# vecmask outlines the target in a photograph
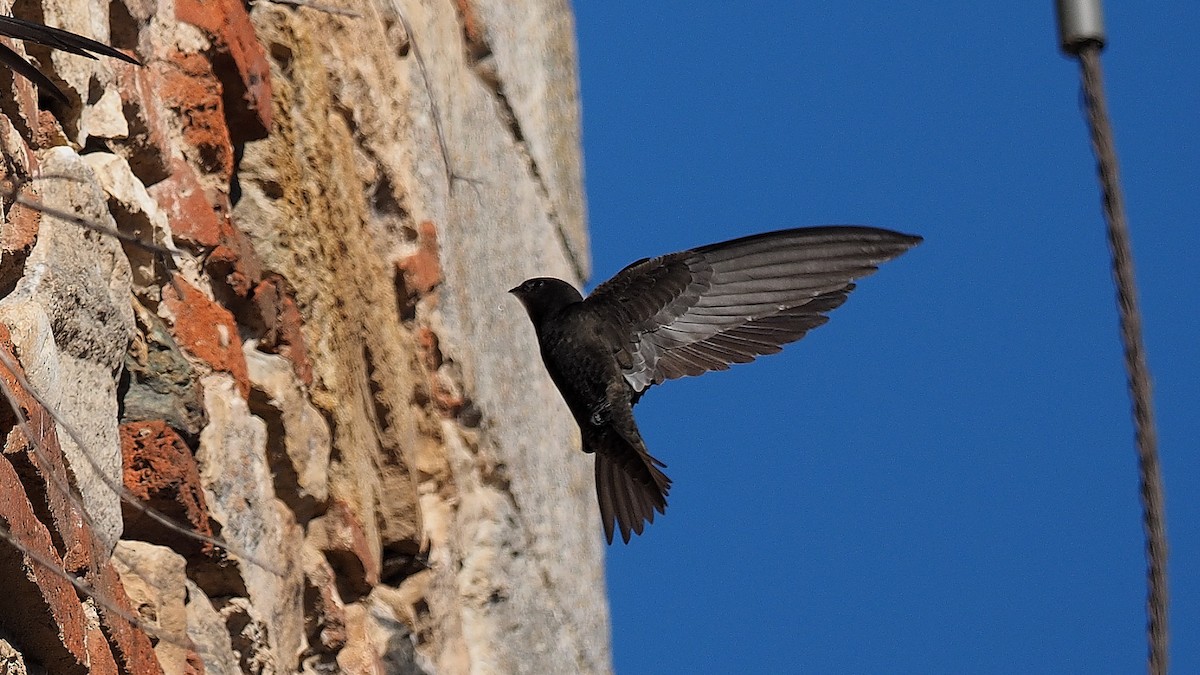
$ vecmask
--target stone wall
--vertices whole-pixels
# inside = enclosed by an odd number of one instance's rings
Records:
[[[69,94],[69,106],[41,95],[27,81],[0,70],[0,144],[9,185],[0,240],[0,378],[12,401],[0,407],[0,503],[1,671],[64,673],[496,673],[607,672],[610,668],[601,543],[588,459],[577,451],[576,433],[540,364],[524,312],[505,291],[535,273],[578,279],[588,274],[572,17],[567,0],[317,1],[307,6],[226,0],[18,0],[14,14],[106,41],[142,59],[141,68],[110,59],[91,60],[9,40],[4,44],[29,55]],[[179,252],[168,253],[114,237],[105,228]]]

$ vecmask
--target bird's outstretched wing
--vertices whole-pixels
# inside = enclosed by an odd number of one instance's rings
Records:
[[[606,319],[611,343],[627,380],[636,393],[669,379],[729,368],[729,364],[748,362],[761,355],[778,352],[784,344],[800,339],[809,330],[827,321],[826,313],[843,304],[855,281],[876,271],[877,265],[897,256],[920,242],[922,238],[874,228],[849,226],[830,226],[769,232],[635,262],[598,287],[585,301],[589,308]]]
[[[0,36],[32,42],[88,58],[94,59],[96,54],[112,57],[131,63],[141,65],[138,60],[106,44],[67,31],[5,15],[0,15]],[[9,67],[61,101],[68,102],[65,94],[43,73],[10,48],[0,44],[0,62]]]
[[[31,81],[40,89],[52,95],[57,99],[65,103],[67,102],[66,96],[52,80],[16,52],[0,42],[0,63],[6,66],[18,74]]]
[[[71,32],[10,16],[0,15],[0,35],[17,39],[33,42],[89,58],[95,58],[93,53],[120,59],[133,64],[141,64],[136,59],[108,45]]]

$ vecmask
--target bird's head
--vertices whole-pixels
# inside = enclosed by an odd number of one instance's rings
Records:
[[[542,320],[569,305],[582,301],[582,296],[576,288],[561,279],[545,277],[537,277],[525,281],[518,286],[508,291],[513,294],[521,301],[534,324],[539,324]]]

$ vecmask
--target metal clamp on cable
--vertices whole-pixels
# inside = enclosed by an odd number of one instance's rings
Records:
[[[1085,46],[1092,45],[1103,48],[1106,41],[1102,8],[1100,0],[1056,0],[1060,42],[1060,48],[1069,55],[1077,55]]]

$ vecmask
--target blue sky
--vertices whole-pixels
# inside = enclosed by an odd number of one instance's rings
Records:
[[[871,673],[1137,673],[1144,669],[1144,563],[1132,433],[1094,165],[1081,112],[1077,65],[1057,52],[1052,3],[789,2],[575,2],[580,47],[587,188],[596,284],[636,258],[770,229],[831,223],[869,224],[924,235],[925,243],[863,282],[830,322],[784,352],[723,373],[669,383],[650,392],[637,410],[643,435],[675,481],[667,514],[631,544],[610,547],[608,561],[615,666],[619,673],[848,672]],[[1200,455],[1200,275],[1195,260],[1200,248],[1200,48],[1192,37],[1200,24],[1200,3],[1178,0],[1148,10],[1135,3],[1107,3],[1109,45],[1104,64],[1136,254],[1167,489],[1175,672],[1200,672]]]

